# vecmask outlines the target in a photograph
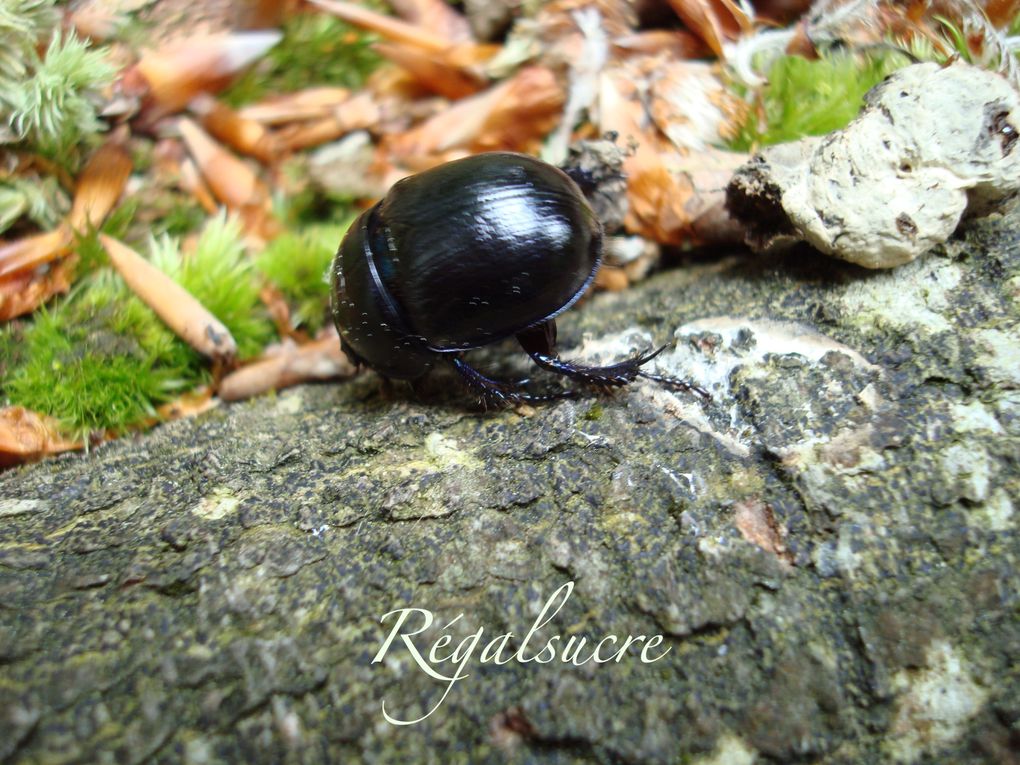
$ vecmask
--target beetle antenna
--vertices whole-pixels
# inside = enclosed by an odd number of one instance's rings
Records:
[[[684,392],[688,392],[696,394],[702,398],[706,403],[712,401],[712,396],[707,390],[700,386],[678,378],[660,375],[640,370],[637,374],[638,376],[658,383],[663,386]]]

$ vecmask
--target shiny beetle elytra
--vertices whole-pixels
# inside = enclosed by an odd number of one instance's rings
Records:
[[[655,351],[605,367],[580,366],[557,357],[555,317],[571,306],[589,286],[601,261],[603,230],[582,192],[566,173],[533,157],[497,151],[453,161],[398,182],[381,201],[358,217],[345,235],[331,267],[331,308],[345,352],[354,363],[368,366],[387,378],[414,380],[439,363],[450,363],[471,387],[488,400],[511,402],[547,400],[574,394],[570,390],[545,395],[527,392],[520,383],[494,381],[466,363],[463,352],[513,336],[539,367],[597,387],[623,386],[640,376],[708,397],[706,392],[683,381],[647,373],[640,368],[660,351]]]

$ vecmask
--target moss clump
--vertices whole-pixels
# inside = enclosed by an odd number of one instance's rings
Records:
[[[34,174],[23,177],[9,177],[0,182],[0,233],[4,233],[23,217],[39,228],[52,229],[70,209],[70,198],[60,186],[55,177],[40,177]]]
[[[341,86],[356,89],[363,85],[368,75],[380,62],[379,56],[370,48],[371,37],[340,20],[326,14],[314,13],[301,13],[284,22],[282,40],[269,51],[262,61],[238,80],[224,96],[225,102],[233,106],[238,106],[272,94],[289,92],[317,85]]]
[[[768,70],[768,84],[759,95],[760,100],[730,145],[734,150],[749,151],[762,146],[796,140],[809,135],[822,135],[844,127],[856,116],[862,107],[865,94],[892,72],[910,63],[908,57],[895,51],[879,55],[863,57],[838,52],[815,61],[797,56],[784,56],[777,59]]]
[[[299,232],[288,232],[274,239],[257,260],[257,267],[268,280],[279,289],[291,308],[292,323],[295,327],[303,326],[313,335],[322,325],[329,296],[327,275],[330,264],[347,226],[346,224],[307,226]]]
[[[25,148],[70,169],[75,167],[85,148],[94,143],[104,126],[97,116],[98,92],[113,80],[117,69],[106,59],[105,51],[92,49],[72,32],[64,35],[58,30],[54,31],[44,54],[40,57],[34,46],[36,29],[11,31],[9,27],[0,27],[3,31],[1,45],[19,50],[24,58],[19,67],[12,67],[5,55],[0,66],[0,115],[9,127],[15,141],[22,142]],[[5,10],[23,3],[4,0]],[[7,14],[0,12],[0,19]]]
[[[167,365],[160,360],[161,343],[152,348],[144,347],[136,334],[124,334],[121,330],[124,307],[116,301],[117,289],[90,290],[87,299],[81,291],[53,309],[38,311],[32,323],[19,331],[17,365],[8,371],[2,382],[2,392],[10,402],[56,417],[67,430],[82,438],[95,431],[110,430],[117,431],[155,414],[154,405],[166,400],[183,385],[182,369]]]
[[[80,438],[99,430],[119,431],[155,414],[155,406],[208,380],[209,372],[206,360],[171,333],[161,320],[129,290],[118,274],[106,267],[91,271],[67,298],[33,316],[33,321],[15,324],[0,332],[0,395],[8,401],[58,418],[66,429]],[[219,214],[208,222],[191,254],[182,255],[178,241],[165,236],[153,243],[153,262],[192,293],[232,331],[242,357],[257,354],[272,337],[273,329],[260,302],[257,274],[241,243],[239,224]],[[94,236],[84,236],[77,245],[83,263],[100,261]]]

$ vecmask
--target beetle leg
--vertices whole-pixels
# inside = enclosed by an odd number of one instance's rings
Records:
[[[708,401],[712,397],[702,388],[680,379],[642,371],[641,367],[664,350],[666,345],[648,353],[607,366],[599,367],[584,366],[560,359],[555,351],[555,324],[550,321],[517,334],[520,344],[537,365],[545,369],[584,383],[602,388],[620,387],[632,382],[639,376],[675,389],[695,393]]]
[[[524,390],[518,384],[494,380],[467,364],[460,355],[451,355],[450,360],[454,367],[465,380],[471,388],[481,395],[484,402],[503,406],[524,403],[533,403],[544,402],[577,396],[577,390],[567,390],[550,393],[540,394],[531,393]]]

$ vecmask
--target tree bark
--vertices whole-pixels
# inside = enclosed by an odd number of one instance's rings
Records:
[[[617,393],[510,411],[481,411],[449,375],[437,374],[418,390],[382,390],[374,374],[336,385],[306,386],[157,428],[152,432],[0,475],[0,752],[8,762],[372,762],[631,762],[1011,762],[1020,741],[1020,540],[1013,498],[1020,496],[1020,360],[1018,356],[1020,215],[1016,208],[970,225],[963,237],[891,272],[874,273],[806,251],[688,263],[619,294],[598,296],[559,321],[565,356],[602,349],[608,357],[666,342],[657,371],[690,376],[713,391],[710,404],[641,381]],[[414,632],[432,612],[432,627],[408,638],[423,660],[468,655],[454,684],[429,676],[399,635],[381,651],[401,614],[383,615],[409,606],[402,632]],[[573,589],[555,614],[521,647],[548,600],[569,581]],[[608,635],[600,656],[634,638],[618,661],[581,660]],[[589,641],[573,662],[560,660],[570,637]],[[482,366],[503,365],[510,346],[482,353]],[[428,666],[447,678],[459,671],[452,660]]]

